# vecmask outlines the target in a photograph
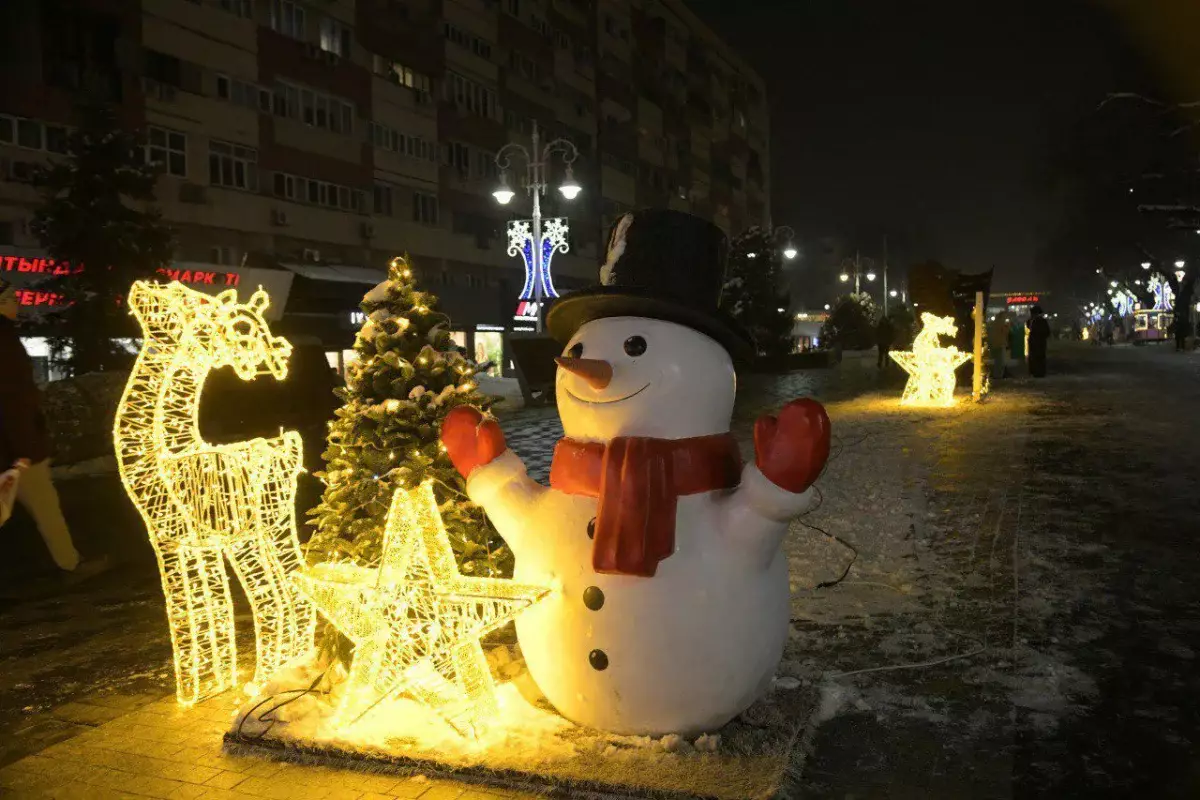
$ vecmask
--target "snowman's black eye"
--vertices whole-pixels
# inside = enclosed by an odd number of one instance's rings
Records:
[[[632,357],[638,357],[645,353],[647,346],[646,340],[640,336],[631,336],[624,343],[624,350],[626,354]]]
[[[582,342],[578,342],[569,349],[568,352],[569,356],[575,358],[582,358],[584,347]]]

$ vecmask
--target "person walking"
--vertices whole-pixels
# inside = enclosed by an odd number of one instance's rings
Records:
[[[1034,377],[1040,378],[1046,376],[1046,355],[1047,345],[1050,335],[1050,330],[1048,322],[1041,307],[1034,305],[1031,311],[1031,318],[1028,323],[1029,331],[1029,346],[1028,361],[1030,374]]]
[[[888,355],[893,343],[895,333],[893,325],[887,315],[882,315],[876,328],[877,356],[877,368],[882,369],[887,365]]]
[[[62,570],[80,578],[97,573],[108,567],[106,558],[82,561],[61,510],[58,495],[51,478],[50,444],[47,426],[40,404],[40,394],[34,379],[33,364],[20,340],[15,322],[19,309],[15,288],[0,277],[0,470],[16,469],[16,500],[31,516],[55,563]]]
[[[1006,364],[1006,348],[1010,333],[1010,323],[1006,312],[1002,312],[992,319],[988,327],[988,343],[992,369],[991,376],[993,380],[1000,379],[1007,375]]]

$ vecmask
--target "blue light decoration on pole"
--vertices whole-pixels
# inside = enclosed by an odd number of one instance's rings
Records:
[[[500,204],[505,205],[516,195],[508,185],[508,173],[512,156],[518,152],[524,156],[527,166],[524,187],[532,197],[532,219],[510,221],[508,229],[509,243],[508,256],[521,255],[527,276],[520,295],[514,321],[533,322],[537,332],[541,333],[545,300],[557,298],[558,293],[554,286],[550,268],[555,252],[567,253],[569,249],[568,240],[569,227],[566,217],[542,218],[539,197],[548,189],[546,170],[553,152],[560,153],[566,166],[565,179],[559,190],[565,199],[572,200],[583,190],[573,177],[572,164],[578,156],[578,150],[572,142],[563,138],[552,140],[541,147],[538,129],[534,123],[531,150],[517,143],[509,143],[497,153],[495,161],[500,171],[500,185],[492,194]]]
[[[509,243],[507,252],[509,256],[521,255],[525,268],[525,281],[518,299],[517,313],[514,318],[518,321],[540,323],[542,307],[545,300],[557,298],[559,294],[553,283],[551,268],[554,254],[569,252],[568,238],[569,226],[566,218],[556,217],[541,220],[540,253],[535,251],[535,236],[532,222],[527,220],[510,221],[508,229]]]

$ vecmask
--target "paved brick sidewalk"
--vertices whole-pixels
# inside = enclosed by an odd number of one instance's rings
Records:
[[[180,707],[173,697],[154,699],[143,696],[108,696],[86,703],[72,703],[54,712],[97,726],[0,769],[0,796],[19,798],[152,798],[229,800],[251,798],[322,800],[388,800],[396,798],[431,800],[498,800],[533,796],[437,780],[277,762],[258,758],[227,755],[222,752],[222,737],[228,728],[240,695],[230,693],[190,708]]]

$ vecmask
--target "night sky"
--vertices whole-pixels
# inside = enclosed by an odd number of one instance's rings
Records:
[[[1050,142],[1112,92],[1136,86],[1145,92],[1158,39],[1145,21],[1081,0],[756,0],[752,2],[690,1],[688,6],[726,37],[764,75],[770,96],[774,223],[802,231],[806,260],[792,268],[793,295],[810,306],[827,301],[836,287],[836,260],[857,248],[878,260],[884,233],[888,234],[893,270],[930,257],[968,273],[996,267],[995,290],[1036,290],[1047,265],[1037,263],[1040,235],[1053,211],[1049,198]]]

